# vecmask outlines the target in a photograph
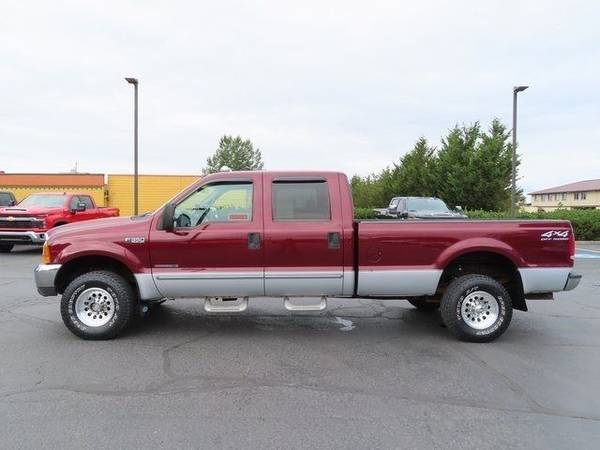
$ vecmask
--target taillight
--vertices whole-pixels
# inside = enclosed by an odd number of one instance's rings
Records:
[[[571,261],[575,261],[575,254],[576,250],[575,241],[574,231],[571,225],[571,228],[569,236],[569,253]]]

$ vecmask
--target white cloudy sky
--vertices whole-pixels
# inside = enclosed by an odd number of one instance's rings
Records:
[[[128,172],[132,164],[132,89],[123,79],[124,75],[140,77],[140,169],[142,173],[199,173],[222,133],[238,134],[251,139],[262,150],[267,169],[321,168],[363,174],[380,170],[406,152],[421,134],[438,146],[440,137],[456,123],[479,121],[486,125],[495,116],[510,124],[513,84],[533,85],[520,98],[519,142],[523,154],[522,187],[530,190],[577,180],[600,177],[600,2],[594,1],[366,1],[168,1],[112,2],[0,0],[0,171],[67,171],[77,162],[82,172]]]

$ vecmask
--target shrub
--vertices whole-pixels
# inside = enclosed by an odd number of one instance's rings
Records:
[[[573,227],[576,239],[579,240],[600,240],[600,209],[573,210],[561,209],[550,212],[518,212],[517,219],[529,220],[532,219],[556,219],[569,220]],[[470,210],[465,212],[470,219],[485,219],[489,220],[510,219],[510,213],[478,210]],[[373,219],[377,218],[375,213],[372,208],[355,208],[355,219]]]
[[[358,207],[354,209],[354,218],[360,220],[375,219],[376,217],[375,211],[371,208],[362,208]]]
[[[573,227],[576,239],[579,240],[600,240],[600,210],[594,209],[576,209],[574,210],[561,209],[549,212],[519,212],[516,219],[556,219],[569,220]],[[477,210],[467,212],[468,218],[479,219],[507,219],[511,217],[508,212],[492,212]]]

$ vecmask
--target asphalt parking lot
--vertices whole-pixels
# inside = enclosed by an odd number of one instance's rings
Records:
[[[22,248],[0,258],[0,448],[21,448],[293,448],[598,448],[600,439],[600,257],[600,246],[585,245],[589,252],[581,251],[575,267],[585,276],[577,290],[556,295],[556,302],[529,302],[530,312],[515,312],[511,327],[498,341],[486,345],[456,342],[440,324],[439,314],[420,313],[404,301],[333,300],[325,313],[289,314],[278,299],[252,300],[248,311],[234,316],[209,316],[197,299],[169,302],[116,341],[90,342],[79,340],[62,325],[57,298],[40,298],[33,285],[32,270],[40,258],[40,249]]]

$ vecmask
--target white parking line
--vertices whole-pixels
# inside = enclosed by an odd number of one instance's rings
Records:
[[[577,248],[577,250],[581,250],[587,252],[599,253],[600,255],[600,251],[599,250],[595,250],[583,248]]]
[[[577,249],[575,254],[575,258],[578,259],[600,259],[600,251],[591,250],[587,249]]]

